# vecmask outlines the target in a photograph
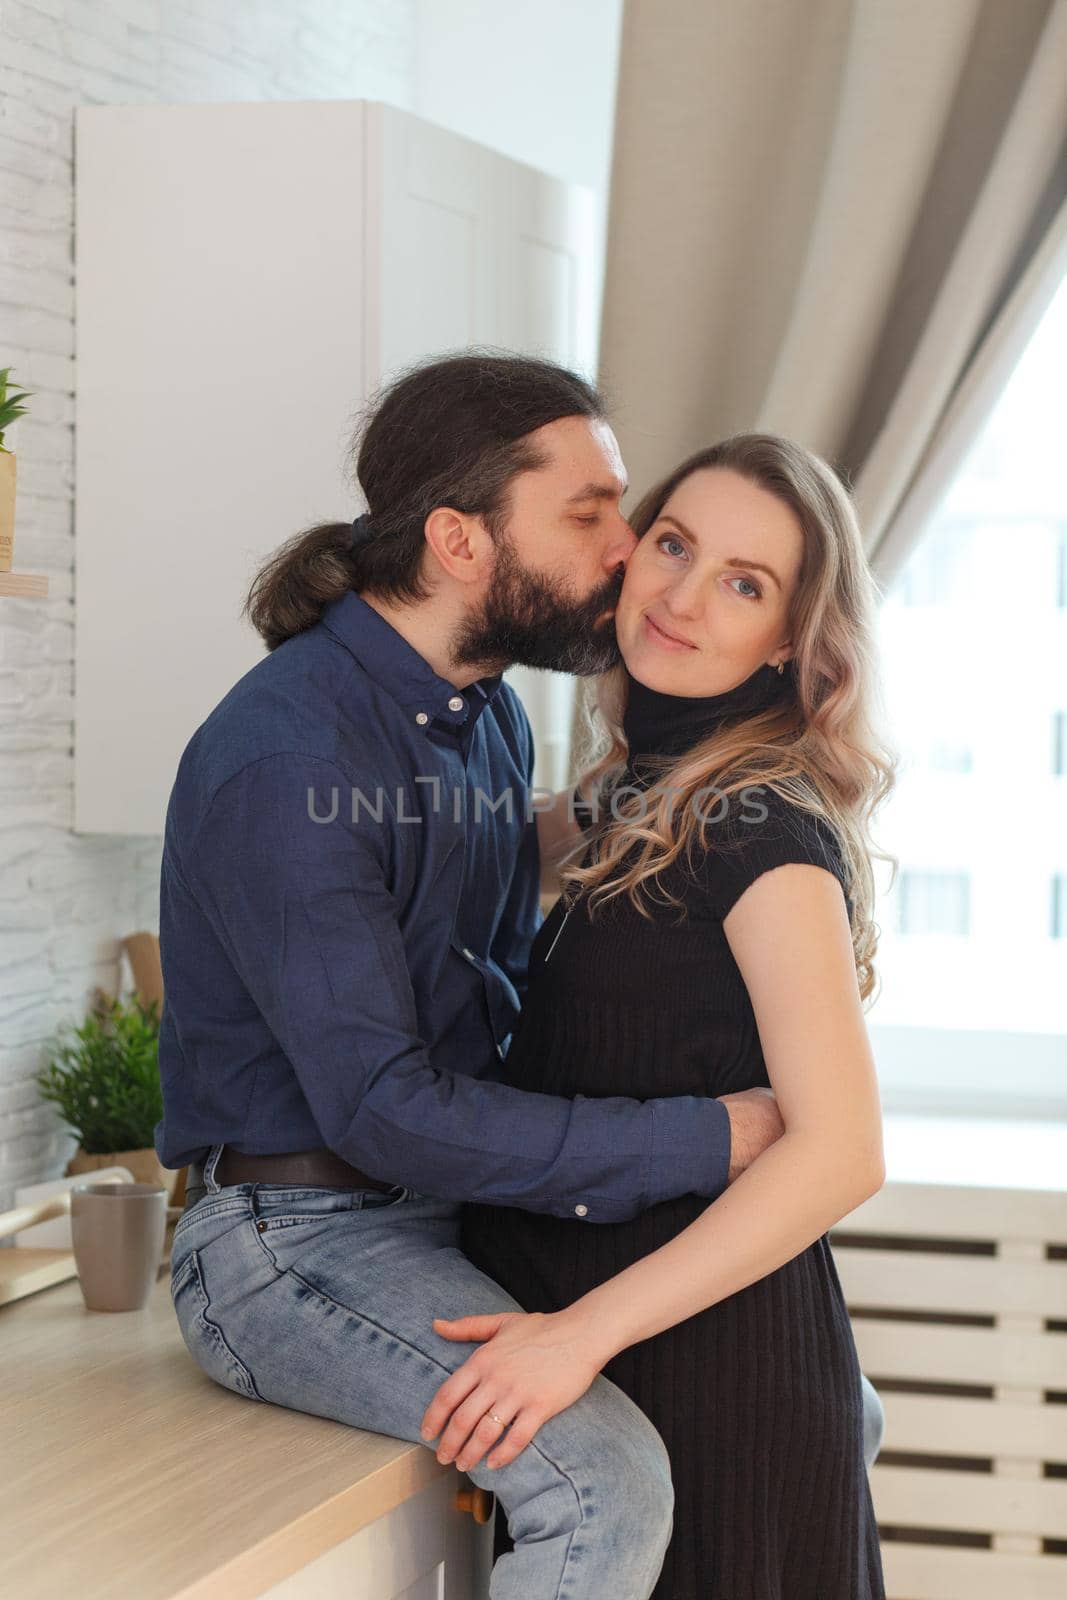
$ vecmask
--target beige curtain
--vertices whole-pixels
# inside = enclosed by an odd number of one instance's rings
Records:
[[[1067,0],[634,0],[626,0],[621,50],[600,366],[634,489],[639,492],[686,454],[730,432],[757,427],[790,434],[831,459],[854,483],[873,567],[883,582],[899,570],[921,528],[908,494],[939,454],[943,429],[955,440],[982,416],[981,404],[952,405],[991,339],[1002,362],[1047,287],[1067,182]]]

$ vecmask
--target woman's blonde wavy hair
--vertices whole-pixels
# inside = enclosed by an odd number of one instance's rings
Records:
[[[589,910],[625,892],[642,915],[649,916],[646,899],[681,903],[664,888],[659,876],[682,855],[709,848],[699,792],[714,783],[718,796],[732,797],[748,785],[763,785],[830,824],[839,842],[849,884],[853,948],[860,996],[865,1002],[875,991],[874,959],[880,930],[873,919],[874,887],[872,856],[898,865],[897,859],[874,847],[868,829],[874,813],[895,785],[899,756],[880,734],[881,704],[875,623],[877,589],[865,557],[851,496],[833,469],[820,456],[776,434],[737,434],[691,456],[644,496],[629,521],[639,539],[646,534],[677,487],[694,472],[709,469],[729,470],[772,493],[795,513],[803,533],[805,553],[788,623],[794,659],[786,665],[795,690],[739,722],[725,725],[680,757],[641,757],[655,783],[643,797],[623,788],[611,798],[628,756],[622,723],[626,700],[627,671],[622,664],[599,677],[579,753],[579,790],[601,816],[590,865],[577,865],[587,841],[579,841],[560,870],[567,903],[585,892]]]

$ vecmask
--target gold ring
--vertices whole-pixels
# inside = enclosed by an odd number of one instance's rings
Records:
[[[507,1426],[499,1416],[494,1411],[486,1414],[489,1418],[501,1426]]]

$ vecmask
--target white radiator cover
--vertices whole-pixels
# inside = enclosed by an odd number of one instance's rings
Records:
[[[834,1255],[852,1316],[862,1369],[880,1391],[887,1418],[881,1457],[870,1476],[879,1527],[954,1535],[959,1544],[928,1544],[917,1538],[882,1538],[888,1600],[1062,1600],[1067,1594],[1067,1554],[1046,1552],[1046,1540],[1067,1541],[1067,1477],[1046,1476],[1048,1466],[1067,1474],[1067,1249],[1067,1194],[1035,1190],[892,1182],[833,1230]],[[979,1242],[988,1253],[960,1254],[953,1242]],[[966,1535],[987,1536],[991,1548],[965,1548]],[[917,1458],[909,1465],[884,1460],[897,1452]],[[923,1313],[922,1321],[896,1320],[900,1312]],[[984,1324],[960,1325],[960,1316],[988,1319]],[[937,1395],[920,1391],[931,1384],[948,1387]],[[974,1398],[971,1386],[984,1387],[988,1397]],[[945,1458],[968,1458],[967,1469]],[[977,1457],[985,1470],[970,1469]]]

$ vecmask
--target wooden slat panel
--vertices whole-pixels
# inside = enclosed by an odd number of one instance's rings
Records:
[[[1067,1480],[1014,1478],[977,1473],[874,1465],[869,1476],[878,1523],[914,1528],[952,1530],[961,1532],[1026,1534],[1042,1537],[1062,1537],[1067,1524]]]
[[[1018,1405],[989,1400],[961,1399],[887,1392],[880,1395],[886,1416],[885,1450],[992,1457],[1000,1456],[1051,1462],[1067,1462],[1067,1405]]]
[[[1030,1314],[1051,1319],[1067,1319],[1067,1261],[1010,1261],[987,1257],[924,1254],[838,1245],[833,1252],[849,1305],[883,1309],[907,1309],[985,1314]]]
[[[1067,1334],[1014,1334],[997,1330],[948,1327],[857,1318],[853,1325],[863,1370],[875,1383],[879,1377],[990,1385],[1022,1385],[1051,1389],[1067,1389]]]
[[[991,1456],[1000,1468],[993,1475],[877,1464],[870,1475],[876,1510],[882,1525],[995,1535],[1001,1549],[979,1551],[886,1542],[883,1552],[889,1600],[1045,1600],[1067,1595],[1067,1558],[1039,1555],[1039,1539],[1067,1533],[1067,1480],[1040,1478],[1040,1461],[1067,1462],[1067,1407],[1038,1404],[1041,1388],[1067,1389],[1067,1335],[1044,1333],[1040,1320],[1067,1318],[1067,1263],[1042,1260],[1044,1245],[1067,1243],[1067,1194],[891,1183],[833,1230],[835,1258],[851,1308],[989,1315],[1000,1319],[996,1329],[957,1328],[855,1316],[854,1325],[863,1368],[870,1377],[995,1386],[1005,1397],[989,1401],[882,1392],[887,1421],[884,1451]],[[925,1240],[981,1240],[1001,1246],[999,1256],[962,1256],[934,1250],[871,1250],[850,1241],[864,1234]]]
[[[883,1562],[886,1578],[888,1600],[1006,1600],[1062,1600],[1067,1593],[1067,1556],[1013,1556],[984,1551],[938,1548],[887,1542],[883,1547]]]
[[[1054,1244],[1067,1244],[1067,1193],[969,1188],[960,1186],[890,1183],[832,1229],[834,1237],[857,1233],[986,1240],[1035,1239]]]

